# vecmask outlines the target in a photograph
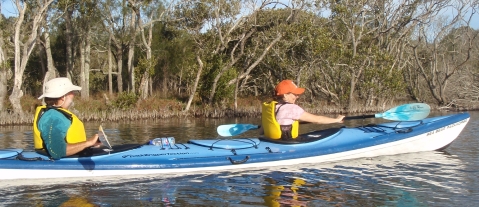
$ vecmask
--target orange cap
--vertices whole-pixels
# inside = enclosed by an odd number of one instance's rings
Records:
[[[305,90],[304,88],[300,88],[295,85],[291,80],[283,80],[276,86],[275,91],[276,95],[281,95],[289,93],[298,94],[296,95],[302,94]]]

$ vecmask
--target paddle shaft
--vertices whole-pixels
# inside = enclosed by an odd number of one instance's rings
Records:
[[[358,116],[352,116],[344,117],[343,121],[344,120],[348,120],[361,119],[371,118],[375,118],[375,115],[362,115]]]
[[[426,104],[422,103],[412,103],[410,104],[404,104],[390,109],[383,113],[370,115],[365,115],[346,117],[342,120],[366,119],[369,118],[382,118],[387,120],[398,121],[412,121],[421,120],[425,118],[429,115],[430,111],[430,106]],[[261,125],[257,125],[245,124],[241,126],[243,124],[235,124],[231,126],[223,125],[218,127],[217,132],[222,136],[233,136],[238,135],[252,129],[257,129],[261,127]],[[306,122],[301,122],[299,123],[303,124]]]

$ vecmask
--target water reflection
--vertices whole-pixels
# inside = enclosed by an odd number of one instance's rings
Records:
[[[90,201],[89,200],[89,199],[83,197],[71,196],[73,197],[69,197],[69,199],[58,206],[61,207],[94,207],[99,205],[96,205]]]
[[[271,178],[266,178],[265,180],[266,184],[264,185],[264,189],[266,193],[264,197],[265,204],[268,206],[278,207],[282,205],[295,206],[306,206],[308,200],[304,201],[306,197],[306,199],[310,199],[312,197],[302,194],[300,188],[307,183],[306,181],[300,178],[292,178],[287,180],[288,184],[280,184],[275,180]]]

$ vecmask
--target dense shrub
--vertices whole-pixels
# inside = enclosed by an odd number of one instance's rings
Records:
[[[112,102],[112,107],[118,109],[124,110],[132,108],[137,102],[139,97],[138,94],[136,94],[132,92],[123,92],[118,95],[117,99]]]

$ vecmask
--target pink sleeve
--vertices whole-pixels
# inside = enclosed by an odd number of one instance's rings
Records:
[[[305,112],[301,107],[295,104],[286,104],[282,106],[276,115],[276,119],[280,125],[288,125],[292,124],[295,120],[299,120],[300,116]]]

